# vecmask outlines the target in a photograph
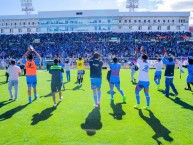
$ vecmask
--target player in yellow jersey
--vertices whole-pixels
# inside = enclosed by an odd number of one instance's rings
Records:
[[[83,78],[84,72],[84,59],[83,61],[81,57],[80,56],[78,60],[76,60],[76,64],[78,72],[78,82],[79,86],[82,85]]]

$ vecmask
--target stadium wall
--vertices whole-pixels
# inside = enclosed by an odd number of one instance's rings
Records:
[[[53,11],[39,12],[35,15],[0,16],[0,34],[14,34],[37,33],[59,33],[64,32],[68,33],[73,32],[127,32],[142,31],[140,32],[157,31],[163,32],[174,31],[178,32],[181,31],[189,31],[189,22],[190,12],[119,12],[119,10],[91,10],[69,11]]]

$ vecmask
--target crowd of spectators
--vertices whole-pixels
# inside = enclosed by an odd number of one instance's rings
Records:
[[[94,33],[83,32],[79,33],[57,33],[29,34],[7,35],[0,35],[0,59],[8,59],[12,58],[17,59],[21,58],[26,51],[28,46],[32,45],[40,55],[44,58],[52,58],[55,56],[60,56],[64,58],[71,57],[78,58],[79,56],[86,57],[91,54],[95,51],[97,51],[103,55],[103,57],[107,57],[110,55],[115,55],[121,58],[126,57],[132,57],[134,53],[135,47],[144,46],[146,52],[150,57],[154,57],[163,55],[164,50],[172,54],[177,57],[186,57],[193,54],[193,42],[187,41],[187,38],[191,37],[191,34],[188,32],[143,32],[121,33],[106,32]]]

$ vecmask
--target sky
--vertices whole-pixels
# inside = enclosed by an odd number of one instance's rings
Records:
[[[40,11],[51,11],[70,10],[82,10],[103,9],[118,9],[121,11],[128,11],[126,8],[126,0],[32,0],[33,6],[35,11],[31,13],[33,14],[37,14],[39,10]],[[139,0],[139,8],[135,11],[191,11],[191,13],[190,24],[193,25],[193,0]],[[25,13],[21,11],[21,5],[20,0],[0,0],[0,15],[16,15],[25,14]]]

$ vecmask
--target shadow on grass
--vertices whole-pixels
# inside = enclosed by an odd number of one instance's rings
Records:
[[[64,82],[64,84],[68,84],[70,82],[66,81],[68,82]]]
[[[137,85],[137,82],[133,82],[132,80],[132,85]]]
[[[81,124],[81,128],[86,131],[88,136],[92,136],[96,134],[96,130],[100,130],[102,127],[101,116],[100,112],[100,108],[98,107],[99,108],[95,108],[91,111],[93,112],[90,112],[85,121],[86,122]]]
[[[8,100],[6,101],[0,102],[0,108],[2,108],[2,107],[11,103],[15,101],[12,100]]]
[[[165,90],[161,89],[158,90],[158,91],[165,95]],[[173,93],[169,93],[169,96],[175,96],[175,94]]]
[[[77,86],[72,89],[73,91],[78,90],[83,86],[78,86],[80,85]]]
[[[83,89],[81,89],[82,85],[80,87],[79,85],[75,87],[71,90],[75,91],[79,90],[86,91]],[[67,90],[67,89],[66,88],[66,90]],[[68,88],[68,90],[69,90],[69,89]]]
[[[4,82],[0,82],[0,85],[3,85],[9,82],[5,81]]]
[[[113,113],[109,113],[112,117],[113,115],[113,118],[118,120],[122,120],[122,116],[127,114],[123,111],[122,106],[122,104],[126,104],[124,103],[117,103],[115,106],[114,101],[113,102],[112,100],[110,105],[113,110]]]
[[[110,94],[110,90],[106,93]],[[117,93],[113,91],[113,95]]]
[[[178,97],[176,98],[172,99],[174,98],[168,98],[171,100],[175,103],[181,106],[182,106],[182,108],[186,109],[193,110],[193,106],[183,101],[179,98]]]
[[[52,107],[48,108],[44,110],[40,113],[34,114],[32,117],[32,121],[31,125],[35,125],[39,123],[41,121],[43,121],[48,119],[54,114],[52,114],[55,109],[56,111],[56,107]]]
[[[155,133],[156,134],[151,137],[156,141],[158,145],[162,144],[162,142],[158,140],[158,138],[163,137],[164,140],[170,142],[170,143],[174,140],[172,137],[171,138],[169,134],[172,132],[166,128],[166,127],[162,125],[159,119],[155,117],[152,111],[148,110],[149,112],[149,116],[151,117],[148,117],[144,116],[144,115],[140,109],[138,109],[139,113],[139,116],[152,128]]]
[[[44,96],[40,96],[40,98],[45,97],[51,97],[52,95],[51,91],[50,93]]]
[[[22,110],[29,105],[27,104],[23,105],[21,105],[10,110],[0,115],[0,121],[3,121],[12,117],[13,115]]]

